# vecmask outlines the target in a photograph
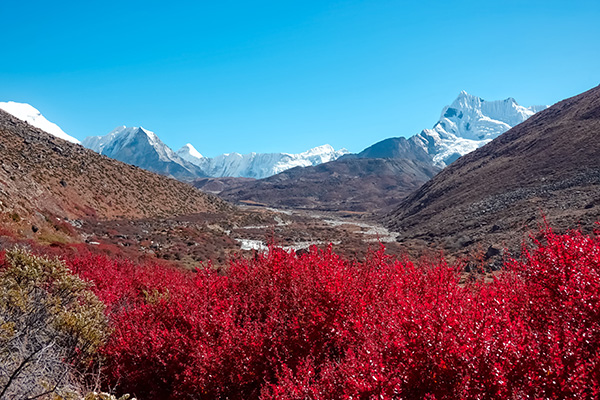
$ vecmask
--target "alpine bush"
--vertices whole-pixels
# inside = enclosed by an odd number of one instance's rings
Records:
[[[106,384],[144,399],[406,399],[418,398],[445,399],[599,398],[600,390],[600,239],[575,232],[560,235],[544,228],[541,239],[525,248],[520,258],[505,261],[504,269],[491,283],[480,280],[461,284],[461,268],[448,265],[443,259],[416,263],[389,258],[382,250],[373,252],[364,262],[348,262],[328,250],[313,249],[301,255],[275,248],[252,259],[235,260],[224,275],[206,267],[190,274],[162,266],[142,265],[95,256],[80,257],[68,260],[72,270],[93,281],[95,294],[104,302],[114,330],[101,352],[105,360]]]

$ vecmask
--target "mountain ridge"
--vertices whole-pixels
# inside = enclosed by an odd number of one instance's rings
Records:
[[[261,180],[230,183],[230,187],[223,190],[218,195],[224,199],[243,203],[247,202],[264,204],[272,207],[293,208],[327,211],[345,211],[365,213],[390,206],[414,190],[437,173],[440,169],[427,162],[409,159],[399,159],[343,157],[337,160],[314,166],[292,168],[270,177]]]

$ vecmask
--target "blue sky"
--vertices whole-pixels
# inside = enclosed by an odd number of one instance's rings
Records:
[[[389,136],[410,136],[434,125],[442,108],[464,90],[489,100],[513,97],[522,105],[551,104],[600,84],[600,1],[326,1],[138,1],[1,1],[3,50],[0,54],[0,101],[29,102],[69,134],[83,140],[84,136],[106,134],[118,125],[141,126],[154,131],[175,150],[189,141],[204,155],[213,156],[227,152],[298,152],[326,143],[355,152]]]

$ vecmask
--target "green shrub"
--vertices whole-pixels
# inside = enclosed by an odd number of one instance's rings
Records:
[[[104,306],[90,290],[90,284],[76,276],[60,261],[34,256],[22,249],[15,249],[7,252],[0,268],[0,399],[25,398],[71,398],[80,394],[77,373],[77,367],[90,360],[107,335],[107,323],[104,313]]]

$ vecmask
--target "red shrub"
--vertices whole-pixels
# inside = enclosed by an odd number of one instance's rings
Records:
[[[548,230],[533,249],[525,250],[521,259],[508,262],[502,275],[492,283],[475,282],[466,286],[459,285],[459,271],[441,261],[420,265],[388,259],[382,251],[373,253],[364,263],[348,263],[331,252],[314,249],[300,257],[275,248],[253,260],[236,260],[224,277],[208,269],[188,274],[161,266],[142,266],[90,256],[71,260],[72,268],[95,282],[98,296],[108,304],[115,330],[105,349],[107,383],[145,399],[194,398],[264,399],[403,398],[592,398],[600,396],[600,239],[576,233],[557,235]]]

